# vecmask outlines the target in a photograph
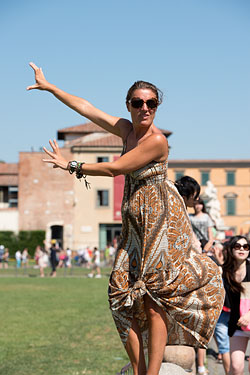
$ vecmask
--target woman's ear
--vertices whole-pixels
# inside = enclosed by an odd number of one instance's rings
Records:
[[[128,112],[130,112],[130,104],[127,102],[126,104]]]

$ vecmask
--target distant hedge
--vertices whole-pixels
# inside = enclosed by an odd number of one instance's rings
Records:
[[[37,230],[35,231],[21,231],[17,234],[11,231],[0,231],[0,245],[3,245],[8,248],[10,253],[10,257],[14,256],[16,251],[19,250],[23,251],[24,247],[28,248],[28,249],[30,256],[33,256],[34,254],[35,249],[37,245],[43,246],[43,242],[45,238],[45,231],[41,230]]]

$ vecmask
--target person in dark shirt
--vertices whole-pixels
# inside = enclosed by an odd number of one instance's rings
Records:
[[[248,260],[249,252],[249,244],[246,237],[242,236],[236,236],[231,239],[228,248],[227,257],[223,267],[223,276],[226,292],[230,302],[231,312],[228,327],[228,333],[230,337],[230,353],[231,363],[230,374],[235,375],[244,375],[244,364],[245,354],[250,336],[250,330],[246,330],[246,328],[250,322],[250,310],[244,315],[240,316],[240,298],[241,294],[247,286],[245,283],[250,282],[250,264]]]
[[[56,242],[57,241],[53,240],[51,241],[52,245],[50,249],[50,260],[52,271],[51,270],[51,275],[52,277],[56,277],[56,270],[58,263],[57,254],[60,250],[57,246]]]

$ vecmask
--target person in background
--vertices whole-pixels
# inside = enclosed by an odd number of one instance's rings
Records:
[[[5,249],[3,245],[0,245],[0,268],[3,268],[4,257]]]
[[[110,263],[109,254],[110,243],[107,243],[104,253],[105,266],[106,265],[107,267]]]
[[[112,266],[113,266],[114,261],[115,257],[116,250],[114,246],[113,247],[112,243],[110,243],[109,250],[109,265]]]
[[[218,347],[218,354],[217,359],[219,363],[223,363],[224,371],[225,371],[225,375],[229,375],[230,367],[230,345],[228,333],[228,324],[230,317],[230,311],[231,311],[229,298],[226,292],[225,299],[222,311],[218,321],[216,325],[214,333],[214,337]],[[228,242],[225,242],[223,245],[219,246],[218,249],[219,252],[222,253],[222,259],[220,254],[217,259],[221,260],[221,271],[223,265],[226,258],[226,254],[228,246]],[[221,246],[223,247],[221,252]],[[215,256],[216,258],[216,251]]]
[[[40,277],[45,277],[44,270],[48,265],[48,261],[49,261],[48,255],[46,250],[40,246],[37,246],[38,265],[39,267],[40,273]]]
[[[20,250],[17,250],[15,254],[16,263],[16,267],[18,268],[22,267],[21,266],[22,255]]]
[[[223,265],[223,276],[225,289],[229,299],[231,311],[228,326],[228,332],[230,339],[230,358],[231,360],[230,375],[244,375],[244,365],[245,355],[250,336],[250,331],[247,327],[250,323],[250,310],[240,316],[240,303],[241,293],[250,286],[250,264],[248,260],[250,247],[246,237],[239,235],[231,238],[227,248],[227,254],[225,262]],[[250,361],[249,363],[249,374],[250,372]]]
[[[66,266],[66,251],[63,249],[61,249],[59,255],[59,259],[58,268],[64,268],[62,267]]]
[[[179,193],[182,197],[184,201],[185,205],[185,207],[193,208],[195,203],[199,197],[200,191],[200,186],[198,182],[193,178],[189,176],[182,176],[181,178],[175,181],[175,185]],[[192,236],[192,244],[193,248],[197,250],[200,254],[202,251],[201,244],[193,231]]]
[[[192,208],[199,200],[200,186],[196,180],[189,176],[183,176],[174,183],[178,191],[183,198],[186,207]],[[208,373],[205,365],[206,349],[198,348],[197,351],[197,355],[198,375],[205,375]],[[198,239],[193,230],[192,245],[194,249],[201,253],[202,252],[201,243]]]
[[[22,253],[22,265],[24,268],[28,268],[29,259],[29,255],[28,250],[29,249],[25,248]]]
[[[50,262],[52,270],[51,271],[51,277],[56,277],[56,269],[58,265],[58,253],[60,252],[60,248],[57,245],[57,244],[56,240],[52,239],[51,241],[50,254]]]
[[[194,208],[195,213],[189,215],[193,230],[196,236],[201,243],[202,249],[203,252],[208,253],[210,250],[214,242],[213,231],[212,229],[214,226],[213,222],[209,215],[206,212],[205,204],[203,200],[200,198],[195,201]]]
[[[67,268],[71,268],[72,266],[71,262],[72,260],[72,252],[70,248],[68,247],[66,250],[66,254],[65,265]]]
[[[88,277],[93,278],[95,272],[96,270],[96,278],[101,278],[100,260],[100,252],[97,247],[94,247],[93,253],[93,257],[92,261],[93,263],[92,268],[92,272],[88,274]]]
[[[9,249],[7,248],[5,248],[4,259],[4,268],[6,269],[8,268],[9,260]]]

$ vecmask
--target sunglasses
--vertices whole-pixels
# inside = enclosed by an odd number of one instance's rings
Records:
[[[158,104],[158,103],[157,99],[153,98],[146,101],[142,100],[144,99],[136,98],[132,98],[130,102],[132,107],[137,109],[142,108],[144,103],[146,104],[149,109],[153,109],[157,108]]]
[[[240,250],[242,248],[244,249],[242,250],[249,251],[249,244],[246,244],[242,245],[238,243],[237,242],[234,246],[235,251],[236,250]]]

